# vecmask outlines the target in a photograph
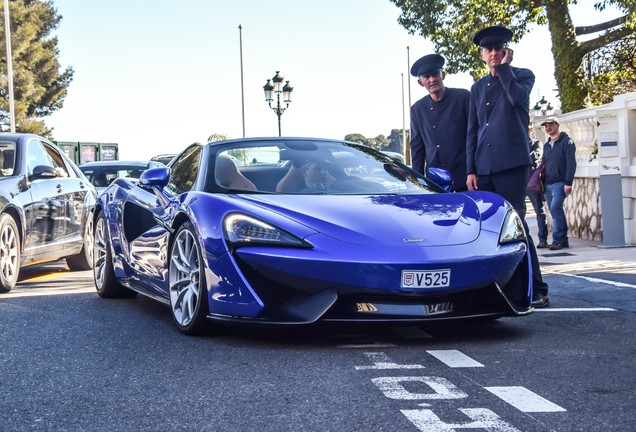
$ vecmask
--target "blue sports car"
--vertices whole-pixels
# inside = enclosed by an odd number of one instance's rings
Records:
[[[450,176],[440,169],[425,178],[388,155],[357,143],[312,138],[254,138],[191,145],[175,158],[171,166],[145,170],[138,182],[117,178],[99,197],[95,211],[94,280],[100,297],[127,297],[140,293],[169,305],[176,325],[184,334],[199,334],[220,323],[305,324],[321,321],[424,321],[466,318],[497,318],[531,313],[531,269],[526,236],[520,217],[502,197],[488,192],[449,193]]]

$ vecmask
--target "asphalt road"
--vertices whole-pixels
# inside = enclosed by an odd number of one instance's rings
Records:
[[[477,430],[502,431],[633,431],[636,417],[636,345],[633,338],[636,325],[636,274],[615,271],[575,274],[547,271],[545,277],[551,288],[552,307],[523,318],[507,318],[492,322],[455,325],[316,326],[307,328],[228,328],[217,334],[197,338],[182,336],[173,324],[167,307],[141,296],[123,300],[104,300],[95,295],[90,271],[70,273],[62,262],[29,270],[13,292],[0,296],[0,431],[410,431]]]

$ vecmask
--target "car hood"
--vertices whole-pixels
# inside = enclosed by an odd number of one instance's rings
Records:
[[[470,243],[479,236],[482,216],[478,204],[466,194],[448,194],[360,196],[356,195],[243,195],[242,198],[300,223],[330,237],[349,243],[361,245],[378,245],[395,246],[409,244],[421,246],[432,246]]]

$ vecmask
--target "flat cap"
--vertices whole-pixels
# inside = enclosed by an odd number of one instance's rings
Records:
[[[438,54],[430,54],[420,58],[412,65],[411,70],[411,75],[418,77],[422,75],[431,75],[435,73],[439,70],[443,68],[445,61],[444,57]]]
[[[492,26],[483,29],[476,33],[472,41],[477,45],[481,47],[490,47],[498,45],[506,44],[511,40],[513,35],[512,31],[505,27],[499,26]]]
[[[541,126],[545,126],[545,124],[549,123],[553,123],[560,124],[558,118],[553,116],[549,116],[551,117],[547,117],[541,124]]]

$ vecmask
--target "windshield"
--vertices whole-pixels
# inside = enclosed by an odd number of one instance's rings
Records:
[[[133,179],[138,179],[142,172],[147,168],[143,166],[110,165],[112,166],[106,166],[86,167],[80,166],[80,169],[91,183],[96,187],[107,187],[115,178],[127,177]]]
[[[288,140],[282,139],[278,141],[257,142],[251,141],[237,143],[230,147],[224,147],[212,153],[213,161],[209,166],[215,172],[209,177],[214,178],[215,187],[230,189],[234,192],[263,192],[289,194],[381,194],[441,192],[439,188],[406,166],[387,155],[363,145],[336,141]]]

